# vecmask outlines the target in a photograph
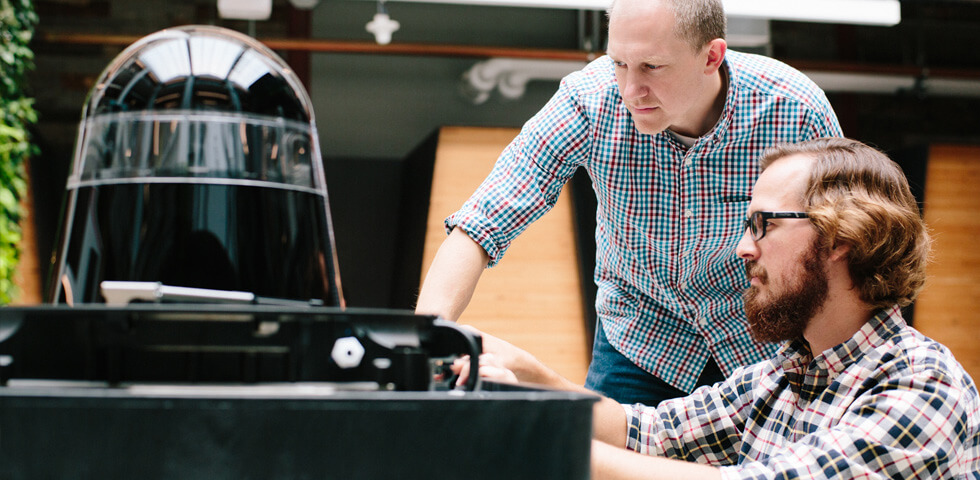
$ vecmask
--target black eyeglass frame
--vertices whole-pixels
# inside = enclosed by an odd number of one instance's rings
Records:
[[[810,217],[807,212],[782,212],[760,211],[755,211],[743,220],[744,224],[744,229],[748,229],[752,237],[753,241],[758,241],[765,237],[767,230],[767,220],[772,219],[805,219]]]

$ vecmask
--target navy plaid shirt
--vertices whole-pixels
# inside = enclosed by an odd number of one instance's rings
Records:
[[[625,405],[629,424],[627,448],[643,453],[726,467],[722,468],[723,479],[765,479],[776,478],[827,479],[850,478],[980,478],[980,398],[975,384],[948,349],[906,325],[897,306],[880,312],[847,341],[813,358],[805,341],[788,342],[775,358],[741,369],[721,383],[700,388],[687,397],[664,401],[655,408]]]
[[[688,149],[666,132],[650,136],[637,131],[617,89],[613,63],[604,56],[563,80],[556,94],[504,151],[490,175],[461,209],[446,220],[447,231],[459,225],[489,254],[491,266],[500,260],[510,244],[526,227],[553,207],[563,186],[580,166],[588,169],[598,200],[596,238],[597,315],[611,344],[633,362],[677,388],[690,392],[711,354],[724,372],[767,358],[775,348],[754,343],[748,334],[740,292],[748,286],[741,261],[734,254],[752,187],[759,172],[757,159],[765,148],[774,144],[842,134],[837,119],[823,92],[800,72],[769,58],[729,51],[724,62],[729,87],[723,114],[714,128]]]

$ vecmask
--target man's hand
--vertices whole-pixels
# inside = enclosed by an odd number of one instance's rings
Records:
[[[481,379],[489,380],[497,382],[517,384],[519,381],[513,372],[501,366],[493,354],[485,353],[480,356],[479,363],[479,374]],[[458,375],[456,386],[464,385],[468,379],[470,371],[470,358],[468,355],[455,360],[451,368],[454,373]]]
[[[511,383],[531,383],[558,389],[571,390],[581,389],[546,366],[530,353],[501,339],[478,330],[470,326],[462,326],[482,336],[483,352],[480,358],[480,378]],[[458,383],[465,382],[469,372],[469,358],[456,360],[453,366],[453,371],[460,375]]]
[[[596,394],[566,379],[543,364],[531,354],[501,339],[479,331],[471,326],[461,326],[481,335],[484,353],[480,357],[479,369],[481,378],[502,382],[513,383],[517,382],[533,384],[559,390],[572,391],[591,394]],[[615,445],[626,445],[626,415],[623,408],[618,402],[602,396],[593,409],[593,431],[596,439]],[[469,359],[457,360],[452,367],[454,372],[459,374],[458,384],[464,384],[469,374]]]

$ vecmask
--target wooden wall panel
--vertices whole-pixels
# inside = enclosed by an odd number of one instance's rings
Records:
[[[928,268],[928,280],[915,305],[915,327],[926,335],[946,345],[975,380],[980,380],[980,249],[978,245],[980,234],[980,146],[943,146],[931,147],[926,177],[924,217],[932,231],[934,242],[934,257]]]
[[[20,245],[21,249],[19,262],[16,268],[13,280],[19,291],[13,300],[12,305],[36,305],[42,303],[42,277],[44,269],[40,263],[48,258],[38,254],[37,239],[35,224],[34,191],[29,181],[25,196],[22,201],[26,214],[21,220],[22,238]],[[25,168],[30,179],[30,162],[26,162]]]
[[[571,201],[567,186],[553,210],[529,227],[512,245],[498,265],[484,272],[471,302],[459,321],[504,339],[530,352],[570,380],[583,384],[589,361],[586,345],[584,322]],[[458,209],[489,173],[500,153],[519,131],[512,129],[447,127],[441,130],[436,154],[423,259],[423,279],[439,246],[446,237],[443,220]]]

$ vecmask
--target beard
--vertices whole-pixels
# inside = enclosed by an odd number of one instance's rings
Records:
[[[814,243],[802,259],[803,271],[798,278],[798,283],[781,292],[770,292],[771,298],[763,299],[759,288],[754,286],[749,287],[743,295],[750,333],[755,340],[761,342],[779,342],[801,338],[807,325],[824,304],[828,293],[827,275],[823,267],[823,261],[828,255]],[[750,277],[755,276],[764,286],[769,283],[767,273],[753,261],[748,261],[745,266]]]

